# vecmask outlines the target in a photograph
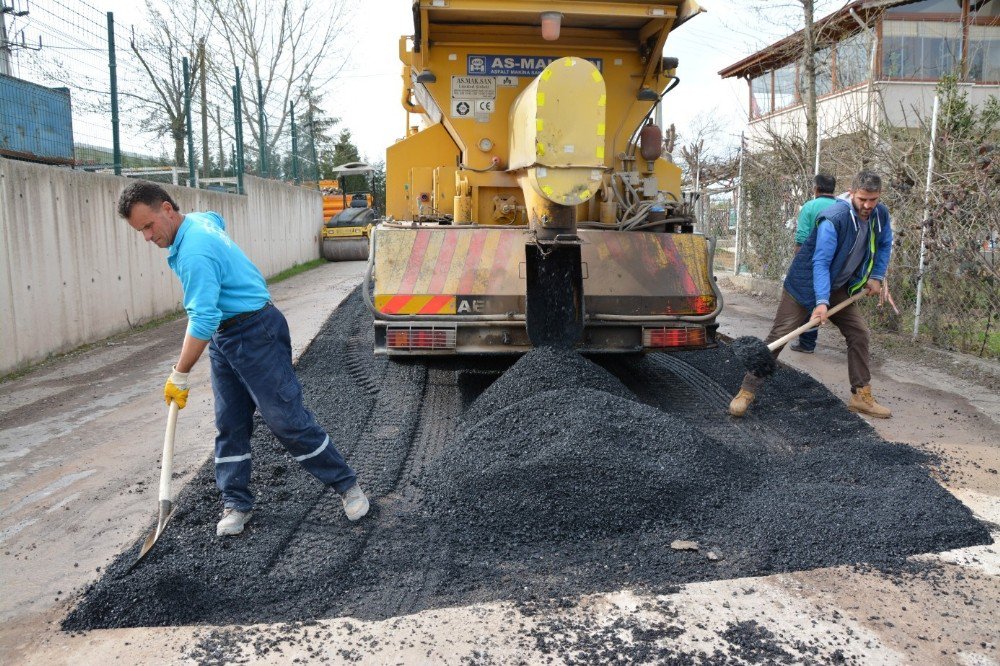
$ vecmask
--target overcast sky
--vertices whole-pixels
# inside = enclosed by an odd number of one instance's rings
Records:
[[[746,82],[720,79],[717,72],[774,40],[764,41],[759,31],[741,27],[761,23],[742,7],[748,3],[731,0],[701,0],[707,11],[688,22],[668,38],[664,54],[680,58],[678,74],[682,84],[667,97],[664,112],[664,124],[675,123],[682,136],[706,113],[723,119],[733,144],[738,144],[738,135],[745,123],[748,105]],[[353,25],[364,38],[359,39],[339,90],[349,90],[353,93],[331,95],[331,112],[340,117],[351,130],[361,151],[369,155],[383,155],[385,148],[402,134],[405,116],[400,106],[400,65],[397,54],[397,37],[413,32],[409,0],[374,0],[365,4],[380,9],[361,11]]]
[[[680,86],[667,97],[664,112],[664,124],[675,123],[682,139],[691,133],[706,116],[720,119],[724,127],[722,141],[735,146],[745,124],[748,104],[746,82],[720,79],[718,71],[788,33],[787,24],[797,18],[793,5],[784,0],[755,0],[747,3],[734,0],[699,0],[707,11],[682,26],[668,38],[664,54],[680,58]],[[360,151],[370,160],[383,159],[385,149],[404,133],[405,115],[400,105],[400,66],[397,43],[400,35],[412,34],[411,0],[361,0],[350,24],[351,54],[348,63],[325,99],[328,111],[342,120],[342,126],[350,129]],[[140,20],[141,3],[136,0],[89,0],[97,9],[114,11],[118,25],[126,25]],[[771,14],[765,22],[747,4],[766,7]]]
[[[681,85],[667,97],[664,112],[664,124],[675,123],[682,137],[707,115],[722,119],[728,143],[736,145],[746,121],[748,100],[745,81],[721,80],[717,72],[785,34],[787,30],[776,26],[788,6],[787,2],[776,0],[772,3],[775,21],[768,25],[744,7],[750,3],[733,0],[700,0],[706,11],[681,27],[667,39],[664,55],[679,57]],[[354,22],[359,38],[338,90],[351,93],[331,95],[331,112],[340,117],[351,130],[361,151],[369,156],[380,155],[402,133],[405,117],[400,106],[400,65],[397,54],[397,37],[413,32],[409,0],[369,0]]]

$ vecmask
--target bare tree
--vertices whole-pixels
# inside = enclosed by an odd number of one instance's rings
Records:
[[[724,126],[718,115],[709,113],[697,117],[692,123],[688,140],[680,145],[681,167],[689,187],[700,189],[713,185],[722,185],[723,190],[731,189],[737,170],[737,162],[731,150],[721,147],[728,144],[723,140]]]
[[[252,0],[204,0],[200,6],[210,19],[216,35],[210,42],[215,48],[216,57],[210,59],[209,73],[223,89],[228,89],[236,67],[243,73],[243,116],[248,120],[255,118],[262,103],[258,96],[256,81],[261,80],[264,98],[275,111],[274,117],[268,117],[263,138],[257,123],[247,122],[254,143],[272,153],[289,119],[289,102],[299,101],[304,90],[321,88],[335,78],[345,63],[348,50],[338,48],[350,19],[349,4],[344,1],[316,2],[312,0],[273,0],[269,2],[256,2]]]
[[[174,163],[178,166],[185,165],[185,141],[187,136],[182,68],[182,59],[188,57],[192,94],[203,73],[204,59],[200,57],[200,46],[205,38],[204,21],[189,0],[178,0],[164,5],[162,10],[151,0],[147,0],[148,28],[137,36],[134,31],[129,45],[148,77],[150,84],[148,89],[134,90],[121,95],[129,100],[134,109],[145,114],[144,127],[151,128],[158,136],[169,135],[174,143]]]

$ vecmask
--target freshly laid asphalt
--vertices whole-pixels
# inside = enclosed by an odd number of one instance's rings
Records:
[[[925,453],[885,441],[823,386],[802,373],[781,366],[744,420],[733,420],[724,409],[745,371],[728,346],[697,352],[588,360],[570,352],[539,348],[516,361],[394,361],[372,357],[371,318],[356,292],[335,312],[297,364],[307,403],[355,468],[374,505],[368,517],[354,525],[344,518],[338,497],[304,472],[259,421],[252,441],[257,511],[244,536],[220,540],[213,532],[220,508],[210,461],[179,494],[177,513],[151,554],[130,574],[139,544],[124,552],[88,590],[63,623],[64,630],[192,624],[236,625],[347,616],[369,619],[389,618],[431,608],[497,600],[531,604],[626,588],[665,593],[684,583],[855,564],[893,571],[910,555],[989,543],[989,530],[929,476]],[[767,661],[767,642],[754,627],[734,627],[734,637],[749,636],[747,654]],[[696,542],[675,550],[677,540]]]

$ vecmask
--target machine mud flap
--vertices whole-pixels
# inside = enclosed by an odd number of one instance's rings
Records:
[[[534,347],[546,346],[572,349],[582,338],[584,325],[583,280],[580,245],[576,244],[553,245],[541,247],[535,244],[525,244],[526,270],[526,321],[528,337]]]

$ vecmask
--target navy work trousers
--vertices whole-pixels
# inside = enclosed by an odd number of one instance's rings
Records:
[[[818,333],[819,328],[814,328],[814,329],[807,331],[799,336],[798,341],[800,347],[805,350],[814,351],[817,345]],[[808,318],[801,323],[806,324],[809,320]]]
[[[245,511],[252,509],[254,498],[249,489],[251,473],[251,440],[254,412],[259,410],[264,421],[294,459],[321,482],[343,493],[355,484],[356,476],[310,411],[304,406],[301,387],[292,365],[290,337],[286,319],[276,307],[269,307],[225,330],[214,334],[209,345],[217,434],[215,445],[215,461],[216,479],[225,507]]]

